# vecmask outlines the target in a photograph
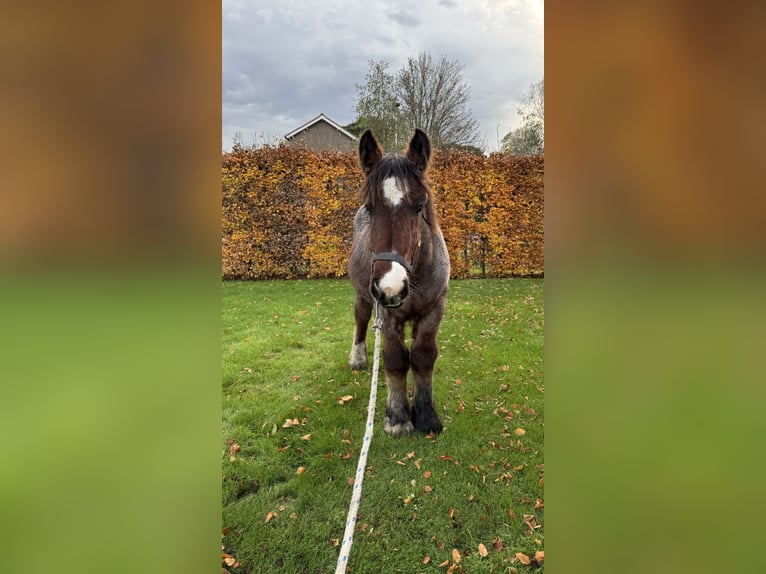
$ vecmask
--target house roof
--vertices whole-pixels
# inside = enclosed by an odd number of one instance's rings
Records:
[[[322,113],[319,114],[319,115],[311,120],[285,135],[285,139],[289,140],[296,135],[315,124],[321,121],[324,121],[346,136],[352,140],[356,140],[357,138],[337,123]]]

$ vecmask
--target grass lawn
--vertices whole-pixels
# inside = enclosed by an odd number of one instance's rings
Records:
[[[385,377],[381,369],[374,431],[348,570],[354,573],[482,572],[543,572],[544,528],[543,488],[544,400],[543,355],[544,303],[542,279],[452,280],[438,340],[440,355],[434,368],[434,395],[446,431],[434,437],[389,438],[382,430],[386,396]],[[346,363],[353,331],[353,289],[347,280],[223,282],[223,359],[222,488],[224,567],[232,572],[334,573],[344,527],[366,418],[371,371],[351,372]],[[368,344],[371,363],[375,335],[370,328]]]

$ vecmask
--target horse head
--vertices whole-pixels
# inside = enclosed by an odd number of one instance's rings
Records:
[[[422,222],[429,223],[435,215],[431,195],[425,177],[431,153],[430,141],[423,131],[416,129],[405,154],[391,153],[385,155],[369,129],[365,131],[360,140],[359,151],[360,162],[365,175],[365,183],[363,189],[363,200],[370,217],[371,263],[370,291],[373,297],[385,307],[396,308],[402,305],[410,292],[411,277],[417,273],[421,244]]]

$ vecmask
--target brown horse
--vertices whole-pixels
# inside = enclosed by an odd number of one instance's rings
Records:
[[[360,163],[366,177],[363,189],[363,205],[355,215],[353,242],[348,265],[349,276],[356,290],[355,311],[355,335],[348,363],[353,370],[367,367],[366,333],[374,302],[378,302],[378,311],[382,320],[384,342],[383,359],[388,391],[384,431],[393,436],[409,435],[415,428],[424,433],[441,432],[443,427],[436,411],[432,387],[433,367],[438,354],[436,337],[445,307],[450,269],[448,252],[438,223],[432,195],[425,178],[432,148],[426,134],[417,128],[404,155],[390,153],[385,155],[369,129],[362,135],[359,147]],[[412,323],[412,350],[406,348],[404,328],[406,323]],[[407,391],[407,373],[412,369],[413,401],[411,407]]]

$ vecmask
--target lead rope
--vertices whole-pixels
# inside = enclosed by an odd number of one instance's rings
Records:
[[[377,389],[379,364],[380,334],[382,323],[378,313],[378,302],[375,301],[375,316],[373,327],[375,334],[375,341],[371,388],[365,434],[356,471],[351,501],[346,521],[342,544],[335,572],[337,574],[345,574],[353,538],[361,496],[362,485],[369,446],[371,442],[373,427]]]

